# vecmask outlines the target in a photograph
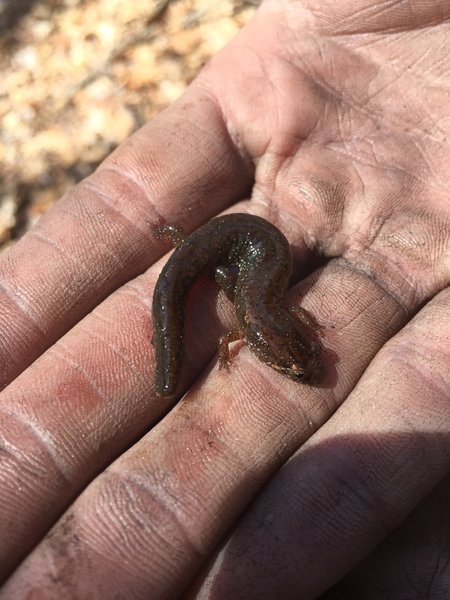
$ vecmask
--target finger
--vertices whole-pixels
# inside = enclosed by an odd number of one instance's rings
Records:
[[[241,197],[251,182],[252,166],[236,149],[226,129],[219,109],[210,98],[194,86],[183,98],[127,141],[90,177],[73,190],[18,243],[0,259],[0,390],[4,387],[49,346],[105,297],[124,282],[142,272],[161,255],[163,246],[152,234],[152,226],[163,220],[175,221],[188,230],[217,213],[220,209]]]
[[[0,396],[0,531],[3,542],[0,546],[0,580],[4,578],[47,531],[71,501],[89,481],[154,424],[171,407],[168,402],[156,397],[154,391],[154,366],[152,350],[151,297],[157,274],[155,268],[113,294],[10,384]],[[205,285],[191,298],[197,304],[195,312],[188,307],[187,334],[191,340],[190,348],[195,354],[190,378],[214,354],[214,341],[201,333],[217,331],[217,317],[212,304],[218,291]]]
[[[191,576],[265,481],[331,414],[353,386],[375,352],[393,330],[397,330],[406,318],[402,308],[373,281],[339,263],[331,263],[297,290],[305,292],[302,305],[311,311],[324,326],[324,344],[328,349],[331,374],[323,388],[300,386],[276,373],[258,361],[243,347],[229,375],[215,367],[205,381],[172,410],[148,435],[86,490],[63,520],[14,575],[5,589],[13,596],[18,590],[30,589],[30,585],[43,586],[56,598],[63,588],[81,597],[88,588],[95,594],[106,597],[111,590],[134,597],[162,596],[182,590]],[[115,408],[113,432],[106,428],[98,432],[97,446],[105,449],[124,426],[124,412]],[[92,458],[87,449],[72,460],[81,467]],[[112,395],[108,411],[117,403],[121,407],[121,398]],[[332,351],[339,355],[340,362],[333,366]],[[55,447],[68,443],[64,438],[55,440]],[[55,425],[43,422],[42,429],[55,429]],[[63,566],[68,563],[77,565],[70,572]],[[91,408],[89,420],[99,422]],[[95,373],[99,367],[90,363],[90,369]],[[110,358],[111,372],[118,373]],[[189,357],[196,362],[196,349]],[[80,440],[81,434],[78,429],[75,439]],[[74,455],[72,447],[66,460]],[[127,428],[137,428],[128,421]],[[21,477],[20,466],[15,471]],[[120,378],[120,389],[125,382]]]
[[[315,598],[349,571],[401,522],[420,500],[449,471],[450,411],[450,339],[448,335],[450,308],[450,290],[446,289],[436,297],[398,334],[382,348],[353,392],[334,416],[287,464],[272,480],[236,530],[223,546],[208,570],[196,597],[221,598]]]
[[[394,600],[402,598],[445,598],[450,588],[450,578],[448,536],[450,497],[450,478],[448,477],[433,490],[410,515],[402,525],[371,553],[365,561],[321,598],[321,600],[361,600],[382,590],[384,595]]]

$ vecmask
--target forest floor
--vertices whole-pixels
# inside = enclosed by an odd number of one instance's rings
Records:
[[[226,44],[253,15],[260,0],[149,0],[145,3],[126,0],[0,0],[0,250],[5,249],[18,238],[70,188],[93,171],[111,151],[133,132],[179,97],[207,60]]]

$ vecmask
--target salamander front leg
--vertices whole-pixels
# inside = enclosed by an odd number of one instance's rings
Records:
[[[242,331],[238,329],[234,329],[229,332],[221,337],[219,341],[218,353],[219,361],[219,369],[225,368],[228,372],[231,364],[230,354],[229,349],[229,344],[244,338]]]
[[[322,345],[317,339],[317,335],[323,328],[308,311],[298,305],[297,307],[290,307],[289,310],[290,314],[296,318],[301,323],[303,331],[308,340],[310,358],[317,358],[316,369],[316,374],[311,376],[310,380],[319,379],[321,376],[321,365],[319,362],[319,358],[322,352]]]

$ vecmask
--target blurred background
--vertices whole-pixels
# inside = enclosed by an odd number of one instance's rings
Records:
[[[125,0],[0,0],[0,252],[13,243],[46,212],[63,193],[94,170],[118,144],[179,96],[209,58],[225,45],[253,15],[261,0],[148,0],[144,2]]]

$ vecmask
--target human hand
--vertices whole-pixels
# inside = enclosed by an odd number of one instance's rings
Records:
[[[381,12],[375,2],[274,2],[266,2],[253,22],[205,70],[182,99],[130,139],[1,260],[1,374],[6,387],[1,396],[0,529],[3,541],[0,559],[3,576],[20,565],[3,590],[3,597],[14,598],[39,589],[50,597],[171,597],[180,595],[207,557],[211,561],[189,594],[200,597],[314,598],[347,573],[389,533],[448,471],[449,353],[448,150],[448,20],[450,9],[443,3],[416,5],[414,14],[397,3]],[[187,309],[187,356],[184,386],[190,393],[173,409],[154,395],[150,311],[152,289],[163,260],[152,266],[164,250],[150,229],[162,220],[178,223],[188,231],[226,208],[257,213],[278,225],[292,242],[299,267],[297,278],[309,270],[312,274],[293,288],[290,302],[307,308],[320,323],[327,377],[321,387],[303,387],[279,376],[242,348],[229,374],[207,365],[219,334],[229,323],[230,305],[220,304],[218,320],[210,303],[215,291],[205,285],[198,287]],[[321,269],[310,261],[319,252],[329,260]],[[211,559],[213,551],[226,533],[230,535]],[[242,200],[253,184],[250,202]],[[48,529],[73,502],[48,535]]]

